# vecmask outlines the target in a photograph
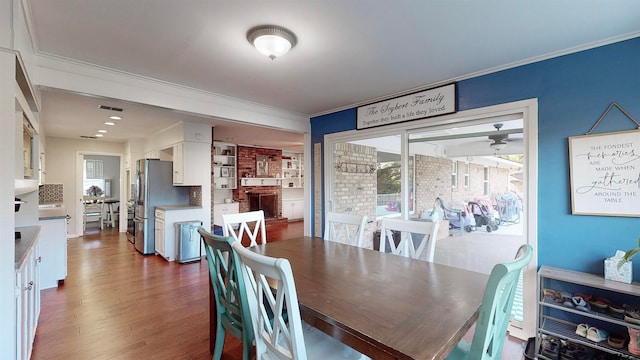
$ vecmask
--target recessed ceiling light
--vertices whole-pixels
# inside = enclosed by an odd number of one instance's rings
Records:
[[[95,134],[95,137],[102,137],[105,135],[98,133],[100,134]]]
[[[123,119],[119,116],[110,116],[109,118],[113,120],[120,120]]]
[[[114,126],[115,124],[114,122],[110,121],[106,122],[103,124],[110,126]]]
[[[99,129],[101,130],[98,130],[99,133],[107,133],[107,130]]]

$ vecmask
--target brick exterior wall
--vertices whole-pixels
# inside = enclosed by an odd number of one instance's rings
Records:
[[[415,211],[414,216],[419,217],[422,211],[431,209],[437,197],[439,197],[451,204],[451,171],[452,167],[450,159],[421,155],[415,155]]]
[[[489,173],[489,195],[484,195],[484,165],[469,163],[469,185],[465,188],[465,162],[458,161],[457,187],[453,188],[451,184],[452,168],[452,161],[448,159],[421,155],[415,155],[415,183],[416,211],[414,216],[420,216],[421,212],[432,208],[436,198],[439,197],[451,206],[459,202],[467,202],[472,201],[476,198],[491,198],[493,203],[492,194],[509,192],[509,170],[504,168],[488,167]]]
[[[233,196],[239,203],[239,209],[240,213],[249,211],[249,202],[248,193],[272,194],[276,194],[278,198],[278,217],[282,217],[282,186],[243,186],[240,180],[248,174],[255,178],[256,170],[256,156],[267,156],[269,160],[268,173],[268,177],[274,178],[282,174],[282,151],[275,149],[259,148],[255,147],[237,146],[237,162],[238,180],[237,189],[233,189]]]
[[[334,164],[360,164],[360,166],[354,165],[346,165],[341,169],[335,169],[333,204],[335,212],[345,213],[362,214],[367,215],[368,220],[376,220],[377,180],[376,172],[357,172],[371,166],[376,167],[377,161],[377,149],[372,147],[346,143],[335,144],[334,151]],[[365,227],[363,247],[372,248],[373,241],[372,237],[376,227],[375,222]]]

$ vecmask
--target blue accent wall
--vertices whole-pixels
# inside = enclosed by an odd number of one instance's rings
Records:
[[[616,249],[625,250],[636,246],[640,235],[640,218],[571,215],[571,206],[568,149],[568,137],[585,134],[602,114],[611,102],[616,102],[635,118],[640,120],[640,37],[628,40],[461,81],[457,85],[457,102],[459,111],[533,98],[538,98],[538,265],[549,265],[597,274],[603,274],[603,259],[614,254]],[[311,118],[312,143],[322,142],[325,134],[356,129],[356,109],[350,109],[332,114]],[[635,129],[635,125],[614,107],[596,129],[595,133]],[[640,256],[634,259],[634,280],[640,280]]]

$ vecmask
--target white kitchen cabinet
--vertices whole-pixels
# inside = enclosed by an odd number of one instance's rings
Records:
[[[40,282],[39,280],[41,259],[38,240],[37,240],[28,251],[21,265],[16,271],[16,359],[21,360],[30,358],[31,353],[40,310]]]
[[[156,253],[164,258],[168,261],[175,261],[177,254],[177,241],[175,225],[176,222],[192,221],[196,220],[202,222],[207,213],[203,208],[198,206],[177,205],[175,206],[160,206],[156,208],[155,213],[155,247]],[[201,246],[201,254],[204,254],[203,248]]]
[[[192,186],[197,185],[201,186],[210,181],[210,175],[208,170],[210,167],[210,152],[211,154],[210,144],[194,142],[181,142],[173,145],[173,184],[177,185]]]
[[[282,200],[282,208],[283,216],[291,220],[296,220],[304,218],[304,200]]]
[[[239,203],[235,202],[233,203],[222,203],[213,205],[214,215],[214,225],[223,226],[222,215],[225,214],[234,214],[239,213]]]
[[[67,250],[66,227],[66,218],[54,218],[56,219],[40,220],[41,229],[39,243],[40,253],[45,255],[42,259],[40,281],[40,288],[43,289],[57,287],[60,281],[64,281],[67,274]]]
[[[214,149],[212,173],[214,184],[214,189],[237,189],[237,149],[236,145],[219,142],[214,142]]]
[[[155,252],[164,257],[167,258],[166,252],[165,229],[165,220],[164,222],[165,213],[163,210],[155,209],[155,228],[154,232],[155,238]]]

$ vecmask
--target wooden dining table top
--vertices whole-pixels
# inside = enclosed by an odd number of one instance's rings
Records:
[[[374,359],[444,359],[477,319],[488,275],[452,267],[332,242],[310,237],[303,237],[256,246],[249,249],[264,255],[288,259],[292,267],[302,318],[308,323]]]

